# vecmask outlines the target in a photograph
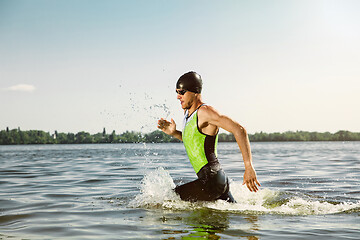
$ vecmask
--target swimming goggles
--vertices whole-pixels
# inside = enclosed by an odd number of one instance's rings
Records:
[[[180,90],[176,90],[177,94],[182,95],[183,95],[188,91],[183,89],[182,89]]]

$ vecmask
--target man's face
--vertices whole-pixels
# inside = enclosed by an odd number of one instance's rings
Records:
[[[182,107],[184,109],[189,109],[192,105],[194,101],[195,95],[195,93],[187,91],[182,95],[180,94],[182,90],[183,89],[177,89],[177,99],[179,99]]]

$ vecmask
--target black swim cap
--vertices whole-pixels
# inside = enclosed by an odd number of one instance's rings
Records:
[[[200,75],[195,72],[188,72],[181,76],[177,82],[176,87],[178,89],[183,89],[192,92],[197,93],[201,93],[202,89],[202,80]]]

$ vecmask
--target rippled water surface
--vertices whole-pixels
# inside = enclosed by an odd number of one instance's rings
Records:
[[[360,239],[360,142],[306,142],[304,143],[252,143],[254,163],[262,189],[257,193],[251,193],[242,185],[243,165],[236,143],[219,143],[218,150],[220,160],[231,181],[230,189],[238,203],[228,203],[221,201],[192,203],[181,201],[172,190],[175,185],[193,180],[196,176],[187,159],[182,144],[132,144],[0,146],[0,239],[200,239]]]

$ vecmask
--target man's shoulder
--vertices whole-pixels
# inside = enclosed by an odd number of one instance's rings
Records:
[[[212,111],[217,111],[214,107],[210,105],[205,104],[203,105],[199,108],[199,111],[203,112]]]
[[[204,105],[198,109],[198,114],[200,114],[200,115],[205,117],[210,116],[217,115],[219,114],[217,110],[213,107],[209,105]]]

